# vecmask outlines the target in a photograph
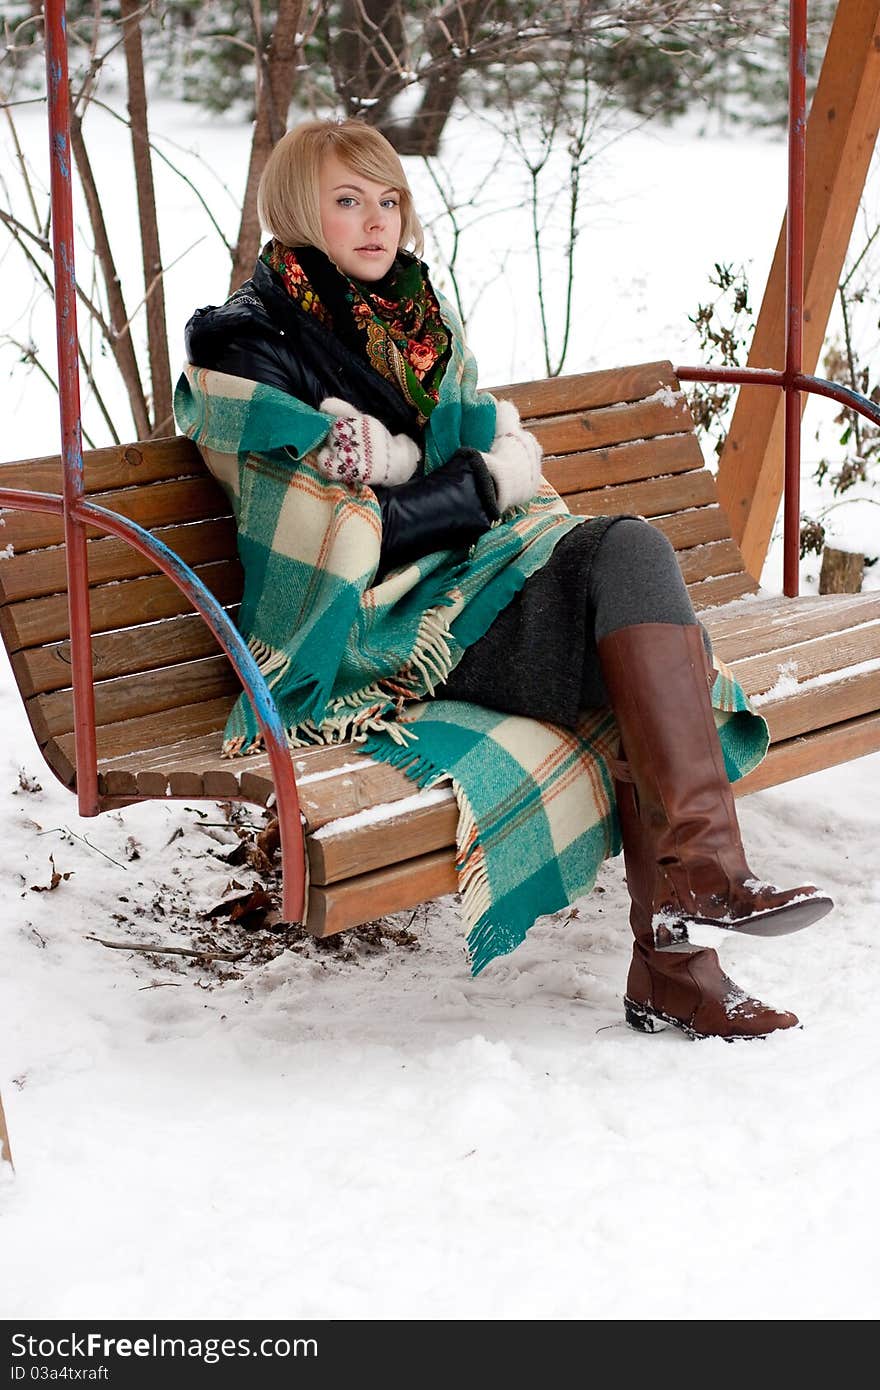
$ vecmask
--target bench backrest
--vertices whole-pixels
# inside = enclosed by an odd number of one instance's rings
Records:
[[[544,472],[577,515],[633,513],[647,517],[672,540],[696,607],[715,605],[755,590],[718,500],[714,477],[705,467],[687,404],[669,362],[501,387],[496,393],[514,400],[545,449]],[[173,584],[124,542],[95,532],[88,542],[98,755],[108,759],[220,730],[238,690],[237,679],[208,629]],[[75,780],[65,553],[61,520],[51,515],[5,511],[0,538],[0,626],[37,740],[50,766],[67,786]],[[162,539],[194,568],[208,588],[234,613],[243,583],[229,505],[189,439],[178,437],[86,452],[85,489],[91,499],[140,523]],[[58,493],[62,490],[60,457],[0,464],[0,486]]]

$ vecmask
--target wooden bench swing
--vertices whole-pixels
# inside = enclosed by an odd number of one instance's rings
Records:
[[[688,405],[671,364],[659,362],[499,388],[499,394],[514,400],[545,449],[544,472],[575,514],[642,513],[673,542],[690,594],[718,649],[769,721],[773,745],[765,762],[736,788],[739,793],[766,787],[880,747],[880,593],[799,598],[759,598],[718,498],[715,476],[705,467]],[[100,805],[103,810],[155,798],[242,799],[265,807],[274,793],[267,755],[230,760],[220,757],[220,730],[241,686],[217,640],[174,583],[122,540],[93,531],[87,541]],[[405,775],[344,745],[295,751],[293,759],[311,877],[307,928],[321,937],[456,889],[453,859],[457,813],[451,785],[445,798],[418,793]],[[14,553],[0,565],[0,628],[41,754],[64,786],[76,789],[76,763],[65,545],[60,516],[7,511],[3,536]],[[175,551],[233,616],[243,584],[230,508],[190,440],[178,437],[93,451],[84,457],[87,499],[142,525]],[[0,487],[60,493],[62,460],[55,458],[0,464]]]
[[[322,937],[456,889],[453,855],[457,814],[452,790],[419,794],[402,773],[364,757],[351,745],[287,752],[270,696],[255,683],[264,717],[275,722],[270,755],[222,760],[219,737],[242,675],[253,678],[232,623],[243,584],[229,506],[189,439],[175,437],[94,450],[81,457],[75,337],[59,335],[63,456],[0,464],[4,557],[0,563],[0,629],[38,746],[56,777],[78,794],[83,815],[148,799],[239,799],[260,805],[300,803],[302,826],[282,823],[286,905],[301,894],[304,847],[310,875],[307,927]],[[755,334],[758,369],[680,368],[663,361],[495,388],[517,404],[545,448],[545,473],[576,514],[641,513],[672,540],[693,600],[718,650],[769,720],[773,744],[765,762],[737,787],[738,794],[763,788],[880,748],[880,593],[797,598],[797,471],[802,393],[818,390],[880,422],[880,409],[856,394],[804,374],[804,356],[815,364],[880,116],[880,0],[841,0],[804,141],[805,4],[792,0],[789,214]],[[722,459],[718,483],[704,463],[681,382],[704,379],[746,383],[731,433],[743,445],[737,421],[743,398],[773,400],[785,401],[788,487],[785,598],[759,598],[756,583],[779,493],[769,440],[775,426],[771,409],[761,449],[751,433],[739,459],[739,496]],[[75,322],[69,173],[55,153],[67,114],[65,38],[47,7],[47,62],[64,80],[49,89],[58,321]],[[763,366],[779,357],[779,285],[786,286],[786,369]],[[763,546],[749,531],[751,502],[758,499],[766,516]],[[808,173],[840,166],[849,172],[844,190]],[[833,203],[835,236],[825,235]],[[805,191],[813,201],[804,229]]]

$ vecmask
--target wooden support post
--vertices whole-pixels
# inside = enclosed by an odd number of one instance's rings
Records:
[[[808,121],[806,147],[806,223],[804,279],[803,371],[809,375],[815,372],[880,124],[880,0],[840,0]],[[783,490],[784,394],[770,387],[742,387],[719,466],[718,491],[749,572],[759,580]],[[748,366],[785,369],[785,275],[786,227],[783,223],[748,358]]]
[[[2,1096],[0,1094],[0,1163],[7,1161],[14,1170],[11,1150],[11,1146],[3,1107]]]
[[[862,585],[865,563],[865,555],[827,546],[823,549],[819,586],[820,595],[836,593],[860,593]]]

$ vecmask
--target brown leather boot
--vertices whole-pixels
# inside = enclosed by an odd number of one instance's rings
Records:
[[[618,629],[597,644],[604,678],[637,791],[639,815],[659,871],[654,902],[655,928],[681,935],[682,926],[701,922],[756,935],[788,934],[812,924],[832,909],[833,901],[810,884],[785,891],[756,879],[746,860],[709,696],[709,667],[699,625],[644,624]]]
[[[666,949],[656,949],[653,905],[657,872],[651,842],[642,825],[633,784],[617,781],[615,788],[623,844],[627,883],[631,900],[630,921],[635,939],[624,1001],[626,1023],[641,1032],[655,1032],[659,1021],[678,1028],[691,1038],[721,1037],[727,1040],[767,1036],[771,1032],[796,1026],[799,1020],[793,1013],[779,1012],[744,993],[721,969],[715,950],[691,948],[684,939],[668,943]]]
[[[744,1038],[765,1037],[772,1032],[797,1026],[799,1021],[794,1013],[777,1011],[749,996],[722,971],[716,952],[709,948],[686,951],[657,951],[635,942],[624,1001],[626,1022],[635,1029],[644,1032],[657,1032],[656,1020],[678,1028],[691,1038],[721,1037],[728,1041]]]

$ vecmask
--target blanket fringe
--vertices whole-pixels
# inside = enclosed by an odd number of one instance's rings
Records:
[[[457,853],[456,864],[464,914],[467,922],[473,929],[491,906],[491,891],[486,868],[485,858],[473,809],[461,786],[453,780],[453,785],[459,809],[459,818],[457,830]]]
[[[456,866],[465,922],[469,929],[466,942],[472,976],[478,975],[495,957],[512,949],[514,942],[500,940],[496,924],[489,915],[492,909],[492,897],[485,856],[472,806],[460,785],[452,781],[459,809]]]
[[[443,609],[431,609],[425,613],[420,623],[410,664],[420,676],[428,694],[434,695],[436,685],[441,684],[447,679],[453,667],[448,621]]]
[[[395,743],[407,749],[417,738],[416,734],[398,722],[406,700],[418,700],[429,694],[446,679],[453,667],[448,624],[442,607],[427,610],[420,621],[412,654],[405,670],[389,677],[382,677],[352,693],[337,697],[328,704],[325,716],[319,723],[308,719],[287,732],[291,749],[318,744],[335,744],[347,741],[364,742],[371,733],[384,733]]]
[[[434,782],[448,775],[444,770],[438,769],[434,763],[409,745],[390,750],[384,743],[374,745],[369,741],[365,751],[380,757],[383,762],[400,770],[421,789],[429,787]],[[416,738],[414,734],[407,730],[411,738]]]
[[[394,700],[398,715],[406,699],[422,699],[426,694],[433,695],[436,686],[446,680],[453,667],[448,621],[442,607],[428,609],[420,620],[411,654],[403,670],[387,677],[380,677],[369,685],[347,695],[338,697],[328,705],[329,717],[322,723],[332,723],[335,717],[347,709],[361,707],[367,702],[377,702],[385,705]]]
[[[496,924],[486,915],[470,932],[467,937],[467,949],[472,977],[476,977],[494,958],[511,950],[519,943],[499,944]]]
[[[415,733],[397,723],[395,718],[389,718],[379,705],[372,708],[326,719],[318,726],[312,721],[308,721],[288,731],[288,743],[292,749],[318,745],[330,746],[349,741],[362,744],[373,733],[383,733],[400,745],[408,744],[416,739]]]
[[[496,956],[512,949],[516,941],[501,940],[495,923],[488,917],[493,905],[485,858],[472,805],[459,782],[450,777],[459,812],[456,834],[456,868],[463,917],[468,928],[467,947],[472,975],[476,975]],[[380,757],[382,761],[400,770],[420,788],[425,788],[449,774],[413,748],[390,749],[385,745],[368,744],[367,751]]]
[[[290,667],[290,658],[282,649],[274,648],[255,637],[251,637],[248,641],[248,648],[255,660],[270,689],[286,674]]]
[[[422,699],[425,694],[433,695],[437,685],[445,681],[453,667],[448,622],[444,615],[444,606],[427,610],[420,621],[412,654],[404,671],[387,678],[383,677],[349,694],[337,697],[328,704],[325,716],[318,724],[310,718],[286,730],[291,750],[318,745],[334,745],[347,741],[362,742],[372,733],[384,733],[396,744],[408,747],[418,736],[397,722],[406,701]],[[291,664],[289,656],[252,636],[247,645],[270,689],[286,676]],[[252,737],[242,734],[227,738],[222,744],[222,756],[230,758],[264,752],[263,739],[257,730]]]

